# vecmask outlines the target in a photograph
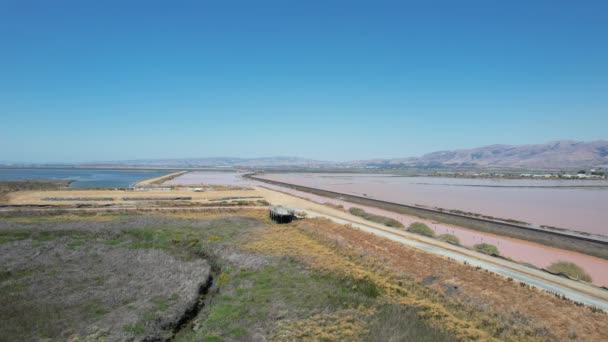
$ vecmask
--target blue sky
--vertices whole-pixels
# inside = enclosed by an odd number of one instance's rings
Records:
[[[0,161],[29,162],[72,162],[106,160],[224,156],[250,157],[284,155],[331,160],[414,156],[440,149],[466,148],[496,143],[538,143],[560,139],[591,140],[608,138],[608,1],[432,1],[150,1],[50,1],[0,0]]]

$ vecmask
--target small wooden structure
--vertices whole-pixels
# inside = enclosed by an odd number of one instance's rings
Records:
[[[281,206],[271,206],[270,209],[270,214],[269,214],[271,219],[278,223],[289,223],[295,219],[296,217],[295,210]]]

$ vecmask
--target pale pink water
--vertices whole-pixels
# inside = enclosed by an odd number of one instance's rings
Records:
[[[310,173],[287,173],[283,174],[267,174],[260,177],[272,180],[337,192],[361,196],[398,203],[411,205],[415,204],[478,213],[499,218],[512,219],[539,225],[545,225],[608,236],[608,181],[552,180],[519,180],[467,179],[428,177],[400,177],[372,174],[332,174]],[[598,185],[606,188],[562,188],[566,186],[581,186]]]
[[[324,203],[328,202],[337,205],[341,205],[346,209],[353,207],[363,208],[368,212],[392,218],[398,220],[406,227],[413,222],[424,222],[436,231],[437,235],[448,233],[458,237],[462,245],[470,247],[479,243],[487,243],[497,246],[502,255],[516,261],[528,263],[538,267],[545,268],[557,261],[568,261],[576,263],[585,269],[591,276],[595,285],[608,286],[608,260],[546,246],[521,240],[513,239],[480,232],[464,228],[422,219],[372,207],[357,205],[337,199],[329,198],[284,187],[251,181],[240,178],[240,174],[234,173],[224,173],[219,174],[206,172],[192,172],[174,179],[174,184],[220,184],[243,185],[255,185],[262,186],[287,193],[319,203]],[[380,181],[372,178],[371,183]],[[211,183],[211,182],[223,181],[225,183]],[[277,179],[273,176],[272,180],[286,181]],[[300,184],[308,187],[312,185]]]
[[[190,172],[163,183],[163,185],[189,185],[194,186],[201,185],[240,185],[245,186],[251,183],[248,180],[242,179],[239,174],[234,172],[208,171],[196,171],[194,172]]]

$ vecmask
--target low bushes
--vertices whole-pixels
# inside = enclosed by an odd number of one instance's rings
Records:
[[[324,202],[323,204],[332,208],[340,210],[344,210],[344,206],[342,205],[334,204],[330,202]]]
[[[413,222],[407,229],[408,232],[410,232],[430,237],[434,237],[435,235],[434,231],[429,227],[425,224],[420,222]]]
[[[553,273],[560,273],[565,275],[573,279],[582,280],[587,282],[591,282],[592,280],[591,276],[585,272],[585,270],[579,266],[571,262],[561,261],[557,261],[547,268],[547,270]]]
[[[358,216],[370,221],[383,224],[389,227],[400,228],[405,227],[398,221],[388,217],[373,214],[369,213],[364,210],[360,208],[353,207],[349,209],[349,213],[354,214],[352,215]]]
[[[459,238],[454,235],[450,234],[442,234],[437,237],[438,239],[452,244],[459,245],[460,243]]]
[[[484,243],[480,244],[478,244],[474,245],[474,249],[480,252],[491,255],[500,255],[500,253],[496,246],[490,244]]]

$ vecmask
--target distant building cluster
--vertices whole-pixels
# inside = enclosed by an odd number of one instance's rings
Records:
[[[580,170],[577,173],[561,171],[563,172],[539,173],[521,173],[519,174],[504,172],[499,173],[495,172],[473,173],[469,172],[437,172],[436,174],[440,176],[476,178],[524,178],[547,179],[608,179],[608,169],[602,168],[594,168],[596,169]]]

